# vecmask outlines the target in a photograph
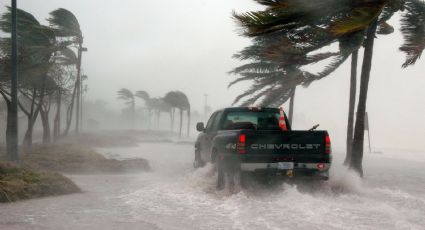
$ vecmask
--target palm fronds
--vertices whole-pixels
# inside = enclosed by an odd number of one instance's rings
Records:
[[[134,99],[134,95],[133,94],[130,90],[125,88],[121,88],[117,93],[118,95],[118,99],[127,100],[132,100]]]
[[[58,53],[60,54],[55,57],[55,61],[59,64],[64,65],[76,65],[78,61],[78,58],[74,51],[68,47],[66,47],[58,51]]]
[[[357,5],[347,12],[343,12],[342,17],[338,17],[330,25],[328,29],[333,35],[338,37],[364,30],[364,29],[369,27],[372,22],[379,17],[384,7],[390,0],[377,0],[375,1],[358,1]]]
[[[50,17],[47,19],[49,22],[52,28],[54,28],[56,36],[61,37],[74,37],[78,39],[82,39],[82,34],[79,23],[77,19],[73,13],[65,9],[61,8],[60,8],[56,10],[55,10],[50,13]]]
[[[425,48],[425,2],[420,0],[407,0],[405,6],[405,12],[402,16],[401,23],[401,31],[404,38],[404,42],[400,48],[406,55],[406,59],[402,66],[404,68],[410,65],[413,65],[420,58],[422,53]]]
[[[136,91],[135,96],[145,101],[146,103],[150,98],[149,94],[145,91],[139,90],[141,91]]]

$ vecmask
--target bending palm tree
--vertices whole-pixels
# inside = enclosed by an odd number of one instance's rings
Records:
[[[134,127],[135,117],[135,98],[132,92],[124,87],[117,92],[118,96],[118,99],[124,100],[127,105],[129,106],[131,115],[132,124],[133,126],[131,127]]]
[[[250,98],[241,104],[244,105],[249,105],[257,103],[262,106],[280,106],[290,98],[290,105],[289,116],[292,123],[295,92],[296,86],[301,85],[306,87],[312,82],[323,78],[329,75],[343,63],[353,50],[357,50],[362,41],[358,36],[337,40],[334,42],[339,42],[340,52],[329,52],[312,54],[308,54],[323,47],[322,46],[306,49],[298,48],[309,45],[303,41],[298,41],[289,37],[283,45],[276,44],[277,37],[268,34],[254,39],[254,44],[233,56],[241,60],[251,60],[255,62],[247,64],[234,69],[231,73],[238,74],[242,76],[231,82],[229,86],[241,81],[253,81],[252,87],[236,98],[235,103],[245,97]],[[301,70],[301,67],[319,62],[331,58],[332,58],[330,65],[326,66],[321,72],[314,74]]]
[[[180,120],[179,137],[183,136],[182,135],[182,134],[183,112],[186,111],[187,113],[188,122],[187,131],[187,136],[189,136],[190,130],[190,114],[191,112],[190,105],[189,101],[187,97],[183,92],[179,91],[170,91],[172,92],[168,92],[164,98],[164,101],[174,108],[178,108],[180,113]]]
[[[78,58],[72,49],[66,47],[66,48],[60,50],[58,54],[55,58],[56,63],[62,66],[77,65],[78,63]],[[60,134],[61,107],[62,97],[62,93],[63,89],[60,87],[58,87],[57,96],[57,109],[56,116],[54,122],[54,136],[57,140]],[[68,135],[71,125],[72,121],[72,116],[75,102],[75,98],[77,91],[77,89],[74,85],[71,97],[71,101],[67,109],[66,118],[66,127],[63,136]]]
[[[64,44],[56,42],[55,37],[51,29],[40,24],[34,16],[29,13],[22,10],[17,10],[17,22],[20,28],[17,34],[17,42],[20,48],[19,56],[20,62],[19,74],[20,76],[18,89],[24,97],[30,101],[30,106],[26,106],[17,101],[18,105],[27,117],[27,130],[24,137],[23,146],[25,150],[30,150],[32,143],[32,130],[41,108],[44,99],[45,91],[45,83],[50,81],[47,76],[49,71],[53,64],[52,59],[53,53],[57,51],[59,48],[64,46]],[[3,14],[0,21],[0,28],[4,33],[11,33],[11,10],[9,7],[9,11]],[[9,49],[11,42],[10,38],[1,38],[0,48],[2,53],[7,55],[11,53]],[[1,85],[0,92],[7,102],[9,93]],[[7,130],[7,142],[10,142],[10,132]],[[8,130],[10,127],[10,120],[8,120]],[[9,75],[6,79],[12,79]]]
[[[406,52],[408,56],[404,66],[412,64],[419,58],[425,43],[423,39],[424,23],[424,2],[417,0],[400,1],[396,0],[382,0],[372,1],[362,0],[353,2],[344,0],[306,1],[305,5],[296,0],[282,1],[267,1],[257,0],[257,2],[267,6],[266,10],[257,12],[250,12],[243,14],[234,14],[236,18],[245,30],[244,34],[248,36],[263,36],[267,34],[281,34],[281,43],[274,47],[269,46],[278,52],[284,50],[277,47],[287,47],[289,37],[307,44],[299,46],[307,52],[323,45],[330,44],[336,40],[340,41],[350,37],[354,34],[361,33],[368,28],[362,71],[358,110],[353,145],[353,155],[350,167],[362,174],[361,164],[363,153],[363,132],[368,83],[370,75],[374,35],[376,31],[381,32],[391,32],[392,28],[385,22],[397,11],[401,9],[406,5],[407,12],[404,16],[402,22],[406,22],[402,29],[405,36],[405,42],[406,46],[402,45],[401,50]],[[342,61],[353,52],[345,52],[346,56],[341,56],[335,63]]]
[[[148,126],[150,129],[151,123],[151,114],[153,107],[151,102],[150,104],[150,101],[151,99],[149,94],[145,91],[136,91],[135,96],[143,100],[147,109],[148,113]]]
[[[81,94],[81,69],[83,46],[83,36],[81,31],[79,22],[73,13],[63,8],[59,8],[59,9],[52,11],[48,20],[55,31],[56,36],[60,37],[64,37],[71,38],[73,43],[78,45],[78,61],[76,66],[77,68],[77,78],[75,84],[77,101],[76,106],[76,133],[80,132],[79,131],[80,124]]]

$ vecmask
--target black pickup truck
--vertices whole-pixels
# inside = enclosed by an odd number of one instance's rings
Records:
[[[317,126],[307,131],[296,131],[292,130],[285,113],[279,108],[235,107],[224,109],[214,112],[208,121],[206,126],[201,122],[197,124],[197,129],[200,133],[195,144],[195,153],[194,168],[202,167],[208,162],[215,164],[218,172],[217,189],[223,188],[228,184],[241,184],[241,174],[246,172],[271,175],[284,178],[301,178],[319,180],[327,180],[329,176],[328,172],[332,162],[330,138],[326,131],[314,131]]]

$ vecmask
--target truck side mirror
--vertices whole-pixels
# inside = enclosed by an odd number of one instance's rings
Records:
[[[202,132],[206,131],[205,130],[204,123],[202,122],[198,122],[196,126],[197,131]]]

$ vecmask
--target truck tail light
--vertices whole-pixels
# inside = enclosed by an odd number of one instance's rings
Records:
[[[322,170],[325,169],[326,165],[322,163],[318,163],[316,166],[318,170]]]
[[[237,149],[237,150],[239,153],[240,154],[246,154],[246,135],[244,134],[240,134],[238,138]]]
[[[325,140],[325,152],[326,154],[330,154],[332,153],[331,146],[331,141],[329,135],[326,135]]]
[[[280,127],[282,131],[288,131],[287,125],[285,119],[285,115],[283,109],[283,107],[280,107],[279,125],[279,127]]]

